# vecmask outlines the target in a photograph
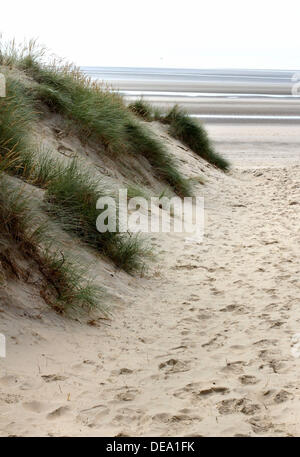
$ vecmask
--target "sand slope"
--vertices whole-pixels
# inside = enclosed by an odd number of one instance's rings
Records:
[[[0,316],[0,331],[7,336],[8,353],[6,359],[0,359],[0,435],[113,436],[122,435],[228,436],[247,435],[300,435],[300,398],[299,381],[300,359],[291,354],[292,336],[300,331],[299,243],[300,167],[294,163],[284,167],[281,162],[270,162],[270,166],[257,169],[241,165],[228,176],[222,175],[194,158],[192,153],[179,148],[177,142],[166,138],[169,147],[175,151],[188,175],[206,174],[207,184],[199,187],[199,194],[205,194],[206,219],[205,238],[203,244],[189,244],[184,241],[184,235],[150,235],[159,253],[158,262],[153,264],[143,278],[132,278],[116,271],[108,264],[99,271],[99,280],[110,281],[115,295],[111,299],[114,311],[112,320],[94,320],[87,324],[60,317],[41,305],[37,297],[21,296],[15,303],[2,301]],[[160,135],[166,136],[163,127],[156,126]]]

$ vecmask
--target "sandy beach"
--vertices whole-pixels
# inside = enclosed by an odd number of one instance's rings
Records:
[[[124,273],[115,271],[110,264],[99,264],[95,273],[101,282],[112,289],[111,305],[113,314],[110,320],[76,321],[61,317],[41,305],[38,297],[31,297],[28,305],[28,291],[0,309],[1,330],[7,337],[7,358],[0,360],[0,435],[48,436],[300,436],[299,357],[293,348],[297,342],[293,337],[300,332],[299,241],[300,168],[298,127],[290,125],[206,125],[217,150],[232,161],[233,167],[228,176],[215,170],[167,135],[165,126],[156,123],[153,127],[180,161],[183,171],[189,176],[203,176],[207,186],[200,186],[198,192],[205,197],[205,236],[202,244],[186,242],[183,234],[152,234],[151,239],[158,253],[158,259],[142,277],[130,277]]]

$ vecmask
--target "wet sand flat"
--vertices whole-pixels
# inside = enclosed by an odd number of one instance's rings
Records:
[[[206,128],[214,143],[216,149],[230,160],[236,167],[258,167],[265,166],[270,167],[299,165],[300,161],[300,126],[296,124],[282,124],[278,123],[258,122],[249,123],[245,122],[235,123],[221,123],[205,123]]]

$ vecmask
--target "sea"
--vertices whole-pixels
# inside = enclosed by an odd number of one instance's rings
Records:
[[[193,116],[209,120],[222,121],[226,120],[284,121],[296,122],[300,121],[300,70],[267,70],[245,69],[195,69],[173,68],[115,67],[84,66],[80,69],[93,79],[103,82],[124,96],[128,102],[141,97],[158,105],[162,105],[167,102],[183,104],[185,108]]]

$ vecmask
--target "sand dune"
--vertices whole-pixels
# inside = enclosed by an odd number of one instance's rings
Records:
[[[7,359],[0,359],[0,435],[101,436],[188,436],[196,435],[213,436],[273,436],[300,435],[299,358],[292,352],[294,335],[300,332],[299,245],[300,172],[299,157],[290,151],[285,134],[299,146],[295,130],[264,131],[264,138],[256,134],[254,143],[251,128],[238,135],[235,126],[224,131],[215,126],[208,126],[211,136],[219,146],[224,142],[223,153],[233,160],[234,168],[227,177],[197,159],[191,151],[180,148],[178,143],[168,137],[163,126],[156,125],[156,129],[173,153],[177,155],[187,176],[205,175],[207,183],[199,188],[199,194],[205,196],[206,222],[204,242],[199,244],[185,242],[183,234],[150,235],[159,253],[159,263],[154,263],[143,278],[131,278],[108,267],[98,273],[107,281],[112,282],[116,292],[111,300],[115,314],[111,320],[94,320],[87,324],[56,316],[50,309],[41,308],[38,297],[30,297],[31,309],[24,305],[28,297],[21,297],[14,303],[7,303],[0,311],[1,331],[7,335]]]

